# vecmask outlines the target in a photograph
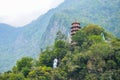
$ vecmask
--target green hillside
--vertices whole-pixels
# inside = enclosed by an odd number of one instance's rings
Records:
[[[91,24],[86,26],[77,32],[72,38],[72,40],[77,42],[77,45],[71,46],[71,44],[66,40],[65,35],[60,32],[56,35],[56,39],[53,46],[49,47],[42,51],[42,53],[40,54],[38,59],[33,59],[29,57],[24,57],[17,61],[16,66],[13,67],[12,70],[8,71],[4,73],[0,74],[0,79],[3,80],[48,80],[120,80],[120,39],[114,37],[114,36],[107,32],[101,27],[97,25]],[[57,65],[57,68],[53,68],[53,61],[56,57],[58,61]],[[104,35],[105,40],[104,40],[102,35],[100,34],[103,33]]]
[[[10,29],[9,30],[7,26],[3,26],[8,30],[3,30],[0,25],[0,67],[0,72],[3,72],[11,69],[11,67],[15,65],[16,61],[22,57],[27,56],[33,57],[34,58],[38,56],[38,53],[40,53],[41,48],[44,49],[48,46],[51,45],[53,45],[57,31],[61,30],[65,35],[69,35],[68,34],[70,31],[71,23],[75,21],[77,21],[81,23],[81,27],[83,27],[88,24],[96,24],[101,26],[107,31],[113,33],[114,36],[120,37],[120,4],[119,6],[120,0],[65,0],[62,4],[57,7],[53,9],[52,9],[45,14],[44,14],[37,19],[33,21],[29,24],[20,28],[15,29],[10,26],[8,26],[12,28]],[[8,33],[5,32],[8,31]]]

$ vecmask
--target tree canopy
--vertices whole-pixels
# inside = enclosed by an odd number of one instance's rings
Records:
[[[5,80],[120,80],[120,39],[118,38],[116,38],[104,30],[104,29],[97,25],[96,25],[91,24],[86,26],[75,34],[72,38],[73,41],[77,42],[77,44],[76,46],[72,46],[66,42],[62,33],[60,32],[57,33],[57,37],[55,41],[53,46],[49,47],[48,47],[40,54],[38,59],[33,59],[29,57],[24,57],[21,59],[17,61],[16,66],[14,66],[12,70],[4,73],[2,74],[0,74],[0,79]],[[57,68],[54,69],[53,66],[53,61],[56,57],[58,60]],[[104,41],[100,33],[103,33],[105,38],[105,40]],[[73,49],[71,52],[71,46]],[[34,62],[34,66],[33,64]]]

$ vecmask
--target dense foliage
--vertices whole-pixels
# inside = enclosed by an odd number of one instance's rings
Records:
[[[2,74],[0,74],[0,80],[120,80],[120,39],[114,37],[110,34],[104,31],[104,29],[99,26],[92,24],[91,24],[78,31],[72,38],[77,44],[72,46],[67,42],[65,37],[60,37],[62,36],[66,36],[59,32],[61,34],[57,34],[57,36],[53,46],[51,47],[47,47],[46,50],[42,51],[38,59],[33,59],[28,57],[24,57],[18,61],[11,71],[6,72]],[[53,66],[53,61],[56,57],[58,59],[58,63],[57,68],[52,68]],[[103,33],[105,39],[103,39],[103,35],[100,34]]]

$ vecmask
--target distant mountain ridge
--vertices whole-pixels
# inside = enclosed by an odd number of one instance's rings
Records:
[[[36,20],[25,26],[21,28],[14,28],[11,26],[4,24],[0,24],[0,73],[1,72],[9,70],[14,65],[15,65],[16,60],[24,56],[28,56],[37,57],[40,52],[40,49],[50,45],[54,42],[54,39],[57,31],[60,30],[67,35],[70,30],[71,24],[73,22],[76,20],[81,23],[81,25],[82,27],[90,23],[99,25],[103,27],[108,31],[113,33],[117,36],[120,37],[120,4],[119,6],[120,0],[114,0],[116,1],[110,0],[87,0],[65,0],[63,3],[56,8],[54,9],[52,9],[45,14],[41,16]],[[1,27],[2,25],[5,27]]]
[[[11,41],[9,42],[14,41],[10,39],[12,39],[11,36],[16,37],[18,37],[16,36],[20,33],[16,31],[18,31],[17,28],[15,28],[9,25],[5,24],[0,24],[0,34],[1,32],[0,37],[0,44],[10,43],[5,40],[9,39]],[[16,34],[15,35],[15,33],[16,33]],[[1,40],[2,40],[2,41],[1,42]],[[6,41],[6,42],[5,43],[5,41]]]

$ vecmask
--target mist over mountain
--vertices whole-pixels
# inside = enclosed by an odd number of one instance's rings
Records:
[[[36,20],[25,26],[21,28],[13,28],[13,27],[6,24],[0,24],[0,72],[6,71],[11,69],[11,67],[15,65],[16,61],[20,58],[24,56],[28,56],[37,57],[40,52],[40,49],[53,44],[51,43],[54,41],[55,37],[57,31],[60,30],[67,35],[70,30],[71,24],[72,22],[76,21],[80,22],[82,27],[88,24],[95,24],[99,25],[103,27],[108,31],[113,33],[115,36],[120,37],[120,14],[120,4],[119,6],[120,0],[114,0],[116,1],[110,0],[87,0],[65,0],[64,3],[63,3],[56,8],[54,9],[52,9],[45,14],[41,16]]]

